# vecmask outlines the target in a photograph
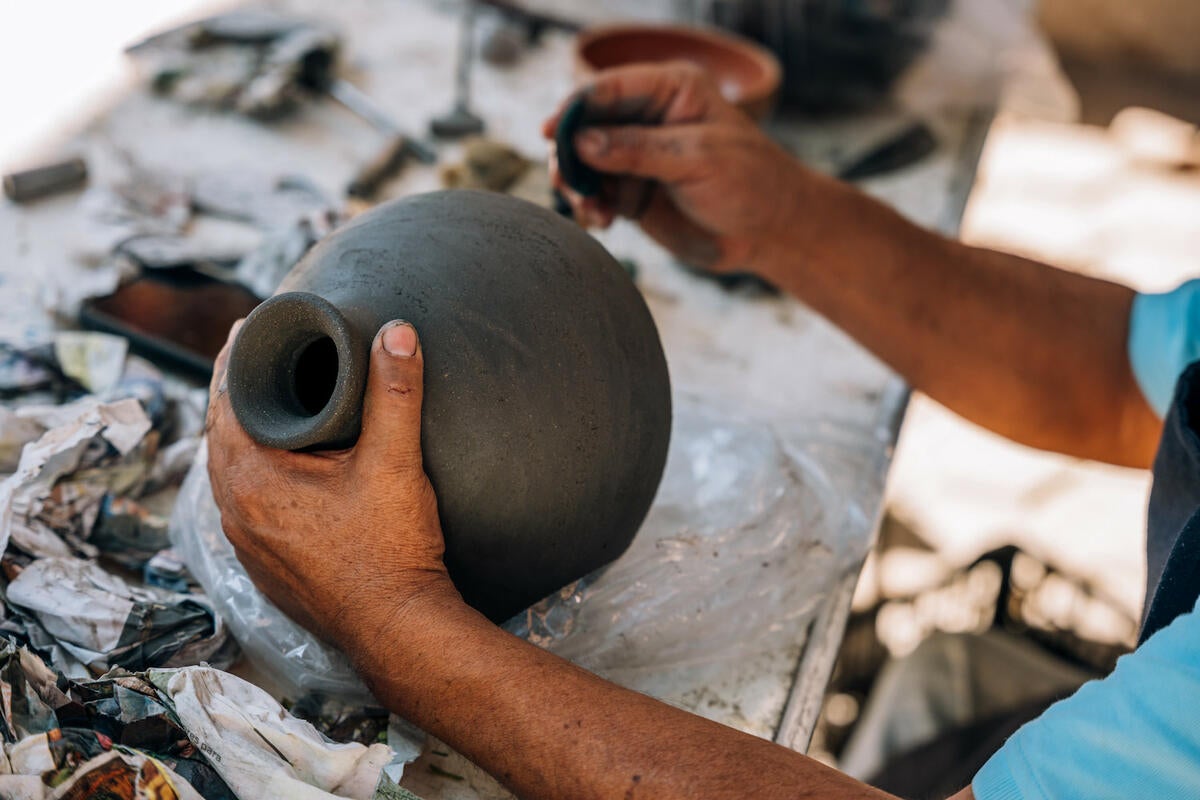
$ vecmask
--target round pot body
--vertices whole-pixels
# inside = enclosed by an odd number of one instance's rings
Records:
[[[645,303],[625,272],[599,243],[572,223],[540,207],[499,194],[459,190],[421,195],[389,203],[363,214],[316,245],[284,281],[277,294],[248,316],[231,350],[227,383],[234,412],[249,435],[264,445],[297,451],[351,446],[358,436],[371,343],[382,324],[400,318],[418,330],[425,362],[422,440],[425,467],[438,497],[449,572],[466,601],[498,622],[618,557],[630,543],[651,504],[665,464],[671,421],[669,378],[661,344]]]

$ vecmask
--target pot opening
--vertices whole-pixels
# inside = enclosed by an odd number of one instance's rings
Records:
[[[310,416],[318,415],[330,401],[336,387],[339,369],[339,359],[336,345],[332,338],[326,336],[317,339],[306,345],[297,358],[293,375],[293,393],[301,408]]]

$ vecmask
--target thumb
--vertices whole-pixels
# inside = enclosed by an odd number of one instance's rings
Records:
[[[574,143],[579,156],[589,165],[601,172],[630,175],[667,182],[678,182],[693,179],[707,166],[702,142],[704,125],[674,125],[662,127],[631,125],[626,126],[590,127],[578,132]]]
[[[394,320],[383,326],[373,342],[364,403],[362,431],[354,452],[374,466],[391,470],[420,469],[422,464],[420,434],[423,387],[423,359],[416,331],[409,323]]]

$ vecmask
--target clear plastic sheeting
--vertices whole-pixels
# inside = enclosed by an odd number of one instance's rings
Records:
[[[877,472],[864,462],[873,450],[864,446],[876,433],[814,423],[783,428],[722,413],[693,399],[677,397],[672,445],[663,481],[651,512],[630,549],[613,564],[552,596],[507,623],[507,629],[586,667],[619,680],[626,675],[742,659],[796,644],[839,578],[866,547],[847,536],[872,530],[855,499],[864,496],[856,483]]]
[[[205,589],[218,613],[251,661],[295,697],[314,692],[337,696],[350,701],[370,702],[370,693],[357,677],[344,656],[295,623],[259,592],[238,560],[221,527],[220,514],[213,497],[207,471],[208,451],[204,442],[182,486],[170,521],[170,536],[177,553],[183,559],[192,575]]]
[[[562,590],[506,624],[507,629],[578,663],[611,677],[742,658],[795,644],[839,578],[863,552],[866,544],[849,538],[868,535],[872,525],[862,519],[856,498],[868,496],[857,483],[879,472],[863,461],[879,450],[875,432],[818,423],[779,427],[726,414],[687,397],[677,397],[672,444],[664,478],[653,508],[630,549],[612,565]],[[249,657],[282,685],[300,693],[310,690],[351,697],[367,694],[343,657],[286,617],[255,589],[224,536],[207,477],[207,450],[202,450],[181,491],[171,525],[173,543]]]

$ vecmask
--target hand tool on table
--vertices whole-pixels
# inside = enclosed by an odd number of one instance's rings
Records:
[[[387,138],[384,145],[360,167],[347,185],[346,194],[367,200],[374,195],[383,182],[395,175],[409,155],[426,164],[436,163],[437,155],[433,149],[405,133],[376,105],[372,99],[346,80],[335,78],[326,85],[324,90],[328,96],[345,108],[368,122]]]
[[[367,95],[350,82],[335,74],[336,52],[327,48],[317,48],[300,55],[298,79],[301,85],[310,90],[328,97],[369,124],[386,137],[384,144],[356,172],[347,185],[347,195],[364,199],[370,199],[385,181],[396,174],[409,156],[427,164],[436,163],[437,155],[429,146],[407,134]]]
[[[73,189],[81,186],[87,181],[87,166],[83,159],[77,157],[55,163],[7,174],[3,178],[3,192],[12,202],[23,203]]]
[[[300,17],[264,9],[243,9],[222,14],[156,35],[126,50],[155,68],[153,82],[158,90],[170,95],[178,89],[184,97],[203,104],[235,109],[250,116],[267,119],[279,116],[314,94],[329,97],[373,126],[387,138],[383,146],[356,172],[347,189],[348,195],[369,196],[411,156],[425,163],[435,163],[437,154],[428,145],[405,133],[371,98],[337,74],[341,38],[334,31]]]
[[[486,126],[482,119],[470,110],[470,79],[474,58],[474,36],[476,5],[474,0],[465,0],[460,30],[460,38],[457,57],[456,69],[454,106],[450,111],[433,119],[430,126],[431,131],[436,137],[454,139],[482,133]]]
[[[853,157],[836,171],[836,177],[842,180],[853,182],[891,173],[918,163],[936,151],[939,145],[937,138],[927,124],[915,120],[896,133]]]

